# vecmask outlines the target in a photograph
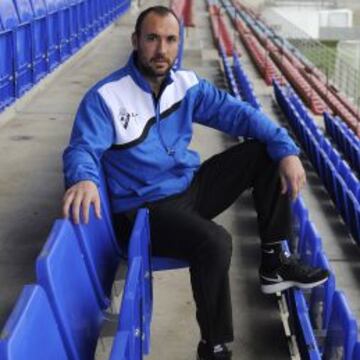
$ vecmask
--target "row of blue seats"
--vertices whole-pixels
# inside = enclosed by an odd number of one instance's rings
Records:
[[[220,41],[219,44],[219,53],[221,57],[223,63],[225,74],[226,79],[230,90],[233,96],[239,99],[247,102],[255,108],[257,109],[261,109],[261,106],[256,96],[253,88],[245,72],[242,67],[238,56],[234,50],[233,55],[233,66],[231,66],[229,61],[225,53],[225,50]]]
[[[336,289],[335,278],[323,249],[321,239],[314,225],[309,218],[309,212],[300,196],[293,204],[293,216],[295,224],[296,233],[298,237],[294,250],[305,264],[312,266],[319,266],[328,270],[330,274],[328,281],[322,285],[305,292],[298,289],[287,291],[286,296],[291,313],[295,318],[294,325],[296,329],[301,358],[316,359],[333,359],[356,360],[360,359],[360,343],[358,339],[358,328],[356,319],[349,307],[345,295],[341,291]]]
[[[104,179],[102,178],[100,193],[102,208],[102,220],[97,219],[92,208],[89,223],[76,225],[69,220],[57,220],[54,225],[43,249],[36,262],[37,278],[38,284],[25,286],[21,295],[0,336],[0,358],[5,360],[52,359],[54,353],[58,355],[58,359],[85,360],[93,358],[101,327],[108,317],[106,312],[111,302],[111,291],[117,267],[121,261],[128,261],[128,270],[123,298],[119,314],[119,323],[110,358],[131,360],[140,359],[150,351],[150,328],[152,309],[152,271],[187,267],[189,263],[176,259],[150,257],[150,234],[147,209],[139,210],[130,239],[128,253],[124,254],[118,246],[112,223],[109,200]]]
[[[241,100],[242,98],[239,91],[230,63],[225,53],[225,50],[223,45],[219,39],[218,46],[218,48],[220,56],[222,60],[224,68],[226,80],[227,80],[228,87],[232,95],[238,99]]]
[[[354,170],[360,177],[360,140],[352,130],[338,117],[334,117],[327,113],[324,113],[324,121],[327,134],[328,134],[349,162]]]
[[[336,117],[332,117],[329,113],[324,112],[324,121],[327,132],[335,142],[346,158],[351,166],[351,171],[360,175],[358,170],[360,162],[360,140],[346,124]],[[290,89],[287,94],[289,98],[315,138],[326,150],[330,148],[333,149],[335,156],[330,156],[336,168],[339,162],[340,164],[339,158],[340,156],[330,143],[328,139],[326,139],[323,133],[316,124],[314,120],[307,110],[298,96]],[[349,168],[347,164],[343,166]],[[355,192],[354,196],[358,196]]]
[[[312,290],[307,303],[305,296],[301,290],[295,289],[285,292],[293,318],[298,319],[298,339],[302,358],[319,359],[331,359],[334,352],[340,352],[344,355],[343,359],[360,359],[360,343],[356,344],[357,338],[357,323],[349,308],[343,293],[335,289],[335,279],[325,254],[322,249],[321,240],[319,235],[316,230],[314,225],[308,218],[308,212],[301,198],[294,203],[294,219],[296,223],[296,232],[298,235],[296,251],[304,263],[328,269],[330,274],[329,280],[323,285]],[[318,338],[314,335],[319,333],[323,334],[323,338]],[[221,53],[224,59],[225,54]]]
[[[276,83],[274,83],[275,93],[277,100],[290,122],[296,134],[307,152],[308,156],[323,182],[338,210],[350,231],[356,243],[360,246],[360,182],[347,163],[343,160],[338,152],[324,136],[300,100],[290,88],[282,88]]]
[[[45,360],[52,359],[56,353],[56,359],[87,360],[93,358],[101,327],[107,317],[106,309],[110,306],[111,290],[117,268],[122,257],[111,222],[111,214],[103,180],[101,187],[102,219],[98,220],[91,208],[89,224],[74,225],[72,221],[63,219],[56,220],[45,244],[36,262],[37,284],[25,286],[23,291],[1,334],[0,341],[0,358],[6,360],[34,359]]]
[[[36,83],[77,51],[117,17],[127,10],[131,0],[0,0],[0,111],[20,97]]]
[[[262,108],[260,103],[256,95],[253,87],[241,64],[240,60],[237,54],[234,51],[233,56],[233,69],[237,83],[239,86],[241,97],[255,108],[261,110]]]

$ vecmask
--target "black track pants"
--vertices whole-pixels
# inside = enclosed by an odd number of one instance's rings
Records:
[[[264,145],[256,141],[247,141],[214,156],[202,164],[191,185],[184,193],[155,202],[146,204],[150,212],[152,251],[153,255],[187,259],[190,264],[191,283],[197,310],[197,316],[202,338],[213,344],[233,341],[232,312],[228,273],[232,251],[231,235],[223,228],[211,220],[229,207],[245,189],[252,188],[255,207],[257,213],[259,233],[262,244],[290,238],[290,205],[288,196],[281,194],[278,167],[268,156]],[[134,211],[126,214],[114,214],[115,226],[123,247],[128,236],[134,217]]]

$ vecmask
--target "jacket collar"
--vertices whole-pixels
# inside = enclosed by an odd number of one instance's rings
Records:
[[[129,58],[129,59],[126,66],[128,68],[129,72],[130,75],[137,85],[143,90],[151,94],[152,90],[150,85],[140,72],[136,65],[136,51],[133,51]],[[165,87],[171,84],[174,80],[174,71],[172,68],[164,80],[164,85]]]

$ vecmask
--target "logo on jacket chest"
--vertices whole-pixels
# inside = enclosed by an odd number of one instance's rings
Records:
[[[120,108],[118,115],[118,118],[124,129],[127,129],[131,120],[137,122],[136,117],[137,119],[138,114],[134,112],[129,112],[124,108]]]

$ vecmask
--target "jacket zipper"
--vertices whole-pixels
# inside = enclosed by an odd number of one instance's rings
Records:
[[[169,156],[173,157],[175,154],[175,149],[172,147],[167,145],[163,137],[160,126],[160,98],[159,96],[157,100],[153,94],[153,99],[155,110],[156,120],[157,130],[159,135],[160,141],[163,147]]]

